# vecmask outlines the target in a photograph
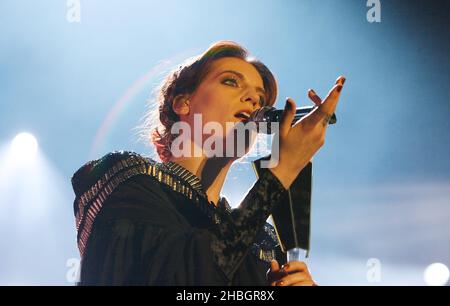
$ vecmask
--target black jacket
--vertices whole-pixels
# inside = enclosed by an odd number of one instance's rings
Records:
[[[80,285],[267,285],[266,274],[272,259],[277,259],[281,264],[285,262],[285,257],[280,248],[274,228],[265,221],[275,207],[286,200],[287,192],[277,178],[268,170],[262,173],[238,208],[231,209],[225,198],[221,198],[217,207],[208,201],[198,178],[176,163],[159,163],[131,152],[113,152],[98,160],[87,163],[74,174],[72,182],[75,193],[74,209],[78,233],[77,240],[82,259]]]

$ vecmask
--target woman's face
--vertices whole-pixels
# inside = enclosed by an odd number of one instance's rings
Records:
[[[230,127],[239,122],[247,122],[246,118],[254,111],[265,105],[266,96],[264,90],[263,80],[257,69],[252,65],[243,60],[236,58],[228,57],[216,60],[211,65],[210,70],[196,90],[190,97],[189,114],[180,119],[186,122],[192,127],[194,127],[194,114],[202,114],[202,126],[209,122],[215,122],[222,126],[223,134],[223,138],[227,135],[234,135]],[[254,141],[254,137],[251,138],[246,145],[246,152]],[[212,135],[203,135],[203,141]]]

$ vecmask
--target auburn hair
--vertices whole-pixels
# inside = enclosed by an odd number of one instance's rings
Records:
[[[239,58],[253,65],[262,77],[264,89],[266,93],[265,101],[267,105],[274,105],[277,94],[277,85],[275,77],[269,69],[260,61],[250,56],[249,52],[242,46],[232,41],[218,41],[210,46],[205,52],[201,54],[188,59],[166,76],[157,90],[156,95],[156,102],[158,106],[159,122],[158,126],[151,129],[150,134],[151,141],[155,146],[158,155],[163,162],[170,160],[171,156],[170,146],[177,135],[172,135],[171,132],[172,125],[180,120],[179,116],[174,112],[172,107],[173,101],[178,95],[192,94],[198,87],[210,70],[212,63],[219,59],[227,57]]]

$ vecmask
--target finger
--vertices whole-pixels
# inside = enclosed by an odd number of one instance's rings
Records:
[[[347,79],[343,76],[339,76],[336,80],[335,84],[340,85],[338,84],[343,85],[344,85],[344,84],[346,80]]]
[[[319,286],[312,280],[308,280],[306,281],[302,281],[298,283],[293,284],[290,286]]]
[[[272,286],[277,286],[277,283],[280,282],[282,278],[287,276],[287,274],[286,273],[282,273],[278,271],[276,272],[269,272],[267,276],[267,279],[268,283]]]
[[[280,126],[280,135],[285,137],[288,133],[291,127],[291,125],[295,115],[296,105],[295,101],[290,98],[288,98],[283,112],[281,121]]]
[[[309,89],[308,92],[308,97],[313,101],[315,105],[320,106],[321,102],[322,104],[322,99],[317,95],[313,89]]]
[[[282,270],[286,272],[286,273],[290,273],[304,271],[308,271],[308,267],[307,267],[306,263],[305,263],[301,261],[291,261],[286,264],[282,266]]]
[[[322,102],[322,100],[316,93],[313,89],[309,89],[308,92],[308,96],[318,107]],[[338,85],[344,85],[346,79],[342,76],[339,76],[336,80],[335,84]]]
[[[336,84],[330,91],[325,99],[322,104],[312,111],[308,116],[309,118],[307,122],[316,125],[324,121],[328,122],[332,115],[335,111],[340,95],[341,91],[343,87],[341,84]],[[339,82],[342,83],[344,81]]]
[[[333,86],[333,87],[329,92],[326,97],[323,101],[321,105],[318,107],[320,108],[322,112],[332,115],[335,111],[341,92],[343,85],[339,84],[337,84]]]
[[[272,260],[270,264],[270,268],[267,272],[266,276],[268,281],[271,285],[275,285],[275,282],[279,280],[283,277],[287,275],[285,272],[280,272],[280,266],[278,262],[276,260]]]
[[[270,264],[270,270],[274,272],[278,271],[280,269],[279,262],[278,264],[277,260],[272,260]]]
[[[279,264],[276,260],[272,260],[270,264],[270,268],[267,272],[266,275],[267,279],[269,282],[270,283],[274,281],[275,275],[276,272],[279,271]]]
[[[297,283],[308,281],[312,281],[312,279],[309,273],[303,272],[296,272],[298,273],[291,274],[280,279],[276,284],[278,286],[290,286]]]
[[[282,278],[287,276],[287,274],[286,273],[282,273],[278,271],[276,272],[269,272],[267,275],[267,282],[272,286],[277,286],[277,282],[279,282]]]

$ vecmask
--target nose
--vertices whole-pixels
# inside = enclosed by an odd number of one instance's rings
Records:
[[[242,96],[241,101],[241,102],[245,103],[246,102],[250,102],[252,105],[254,110],[256,108],[259,103],[259,101],[260,97],[258,93],[254,91],[248,91]]]

